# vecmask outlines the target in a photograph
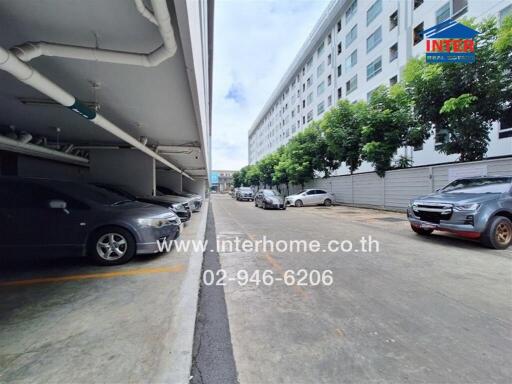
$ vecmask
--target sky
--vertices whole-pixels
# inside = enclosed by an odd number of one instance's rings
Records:
[[[248,164],[248,132],[255,119],[295,57],[330,0],[215,0],[213,80],[212,154],[212,170],[237,170]]]

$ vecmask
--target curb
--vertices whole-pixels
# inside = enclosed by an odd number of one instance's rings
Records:
[[[190,257],[188,268],[179,293],[179,298],[168,334],[164,338],[163,343],[166,347],[159,358],[159,363],[155,373],[149,382],[154,383],[179,384],[184,384],[189,383],[191,370],[195,327],[200,285],[201,272],[203,260],[203,253],[200,251],[192,251]],[[200,222],[195,240],[204,241],[205,235],[209,204],[209,200],[205,200],[201,212],[202,217]]]

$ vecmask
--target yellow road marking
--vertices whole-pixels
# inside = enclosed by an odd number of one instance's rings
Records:
[[[121,271],[85,274],[62,276],[38,278],[31,279],[0,282],[0,287],[15,286],[21,286],[45,283],[55,283],[71,281],[77,281],[91,279],[102,279],[126,276],[133,276],[151,274],[164,273],[181,272],[186,268],[182,263],[178,265],[174,266],[151,268],[147,268],[133,269]]]

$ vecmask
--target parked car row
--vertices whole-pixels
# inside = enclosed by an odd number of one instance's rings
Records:
[[[126,187],[103,184],[90,184],[46,179],[11,177],[1,176],[0,182],[0,254],[14,253],[19,254],[30,253],[73,256],[80,255],[87,256],[100,265],[115,265],[127,262],[137,254],[153,254],[159,252],[158,241],[175,239],[180,235],[182,223],[190,219],[192,211],[202,204],[202,199],[198,196],[184,197],[160,193],[156,196],[139,197],[129,192]]]
[[[334,194],[320,189],[307,189],[295,194],[283,197],[275,191],[270,189],[263,189],[254,194],[253,190],[249,187],[242,187],[240,188],[236,188],[231,191],[231,196],[238,201],[254,201],[256,207],[260,207],[266,209],[271,208],[286,209],[287,206],[301,207],[311,205],[319,205],[330,206],[335,202],[335,198]]]

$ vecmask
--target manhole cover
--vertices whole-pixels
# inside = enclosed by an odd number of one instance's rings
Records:
[[[378,220],[392,222],[400,222],[405,221],[407,220],[399,218],[391,217],[382,217],[380,218],[375,218]]]

